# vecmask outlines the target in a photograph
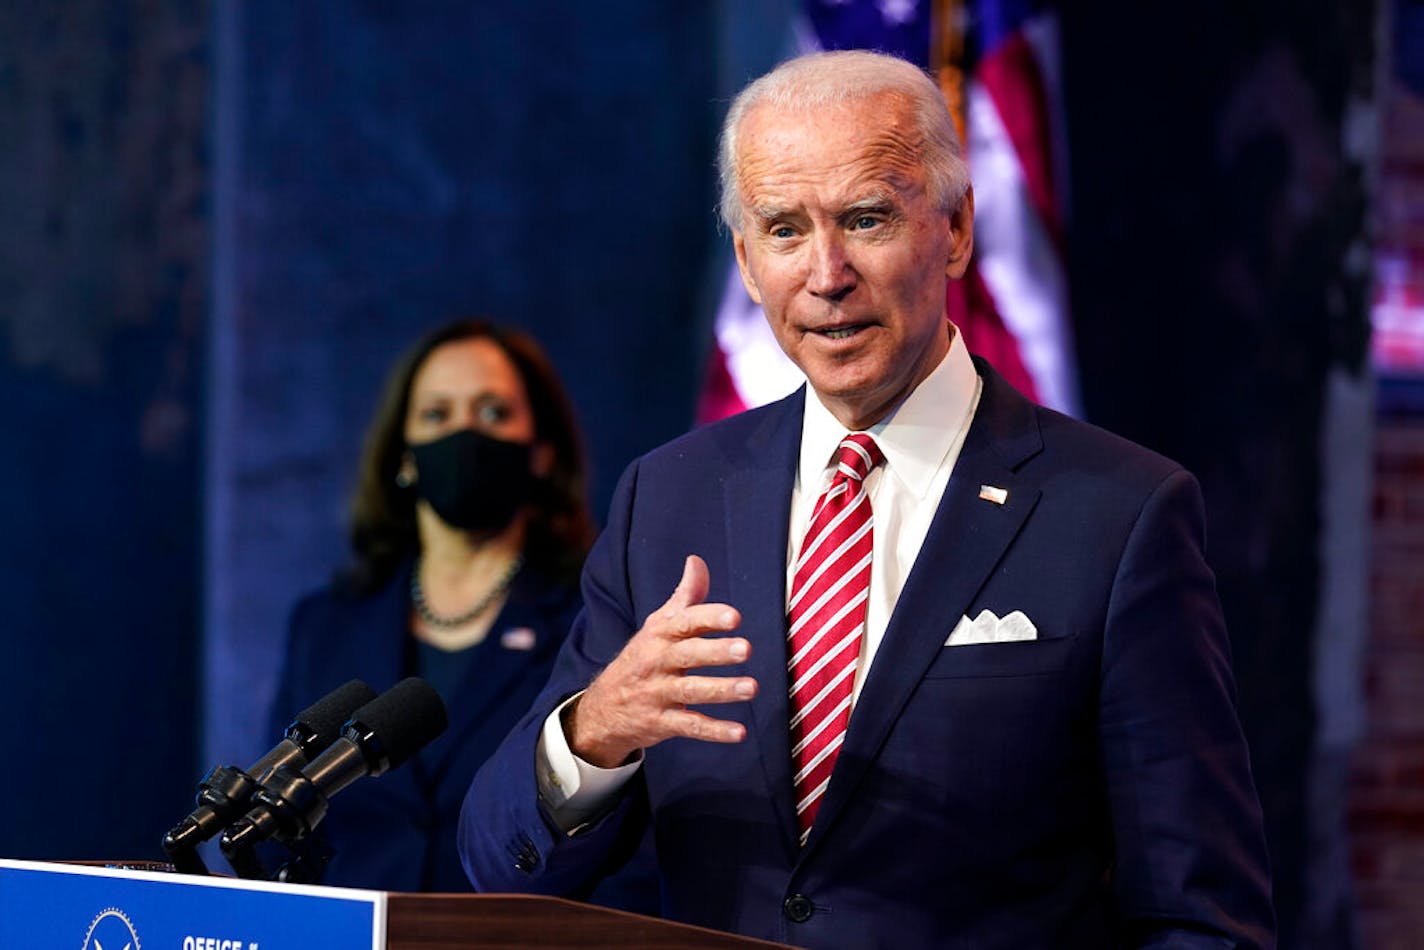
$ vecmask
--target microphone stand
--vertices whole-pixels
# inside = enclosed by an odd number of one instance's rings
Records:
[[[308,884],[319,884],[324,874],[326,867],[335,851],[322,832],[318,831],[298,841],[285,843],[291,856],[272,876],[272,880],[285,883]]]
[[[327,799],[305,774],[284,766],[275,771],[253,797],[255,805],[245,816],[230,826],[219,841],[222,853],[239,877],[246,879],[265,879],[270,876],[256,851],[257,844],[274,837],[296,855],[295,873],[306,873],[305,864],[292,845],[307,835],[326,813]]]
[[[211,770],[199,786],[196,802],[197,808],[187,817],[164,836],[162,846],[178,872],[206,876],[211,874],[196,849],[198,845],[219,833],[226,824],[226,817],[241,809],[260,785],[243,770],[232,766],[218,766]]]

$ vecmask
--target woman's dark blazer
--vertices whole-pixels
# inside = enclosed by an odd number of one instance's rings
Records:
[[[446,732],[412,760],[384,775],[359,781],[332,799],[330,810],[319,829],[335,851],[321,883],[383,890],[457,892],[471,889],[456,852],[456,827],[461,804],[473,775],[539,693],[580,604],[577,588],[550,582],[526,568],[517,576],[507,602],[484,641],[477,645],[458,692],[447,700],[450,724]],[[407,563],[383,589],[363,597],[334,585],[303,598],[292,611],[284,668],[271,711],[271,735],[279,735],[295,713],[352,677],[364,680],[380,693],[415,670],[415,643],[409,631],[411,563]]]

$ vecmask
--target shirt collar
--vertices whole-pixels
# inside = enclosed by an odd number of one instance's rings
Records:
[[[935,472],[956,442],[972,408],[978,376],[960,332],[955,327],[949,351],[937,366],[889,416],[865,430],[874,437],[886,458],[886,468],[917,497],[923,497],[929,488]],[[836,449],[847,432],[808,386],[804,410],[798,481],[801,491],[819,490],[822,475],[834,462]]]

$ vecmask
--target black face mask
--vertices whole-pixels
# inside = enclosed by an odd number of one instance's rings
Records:
[[[416,492],[444,521],[456,528],[480,533],[497,532],[508,526],[521,506],[531,498],[534,481],[530,468],[532,446],[494,438],[471,429],[461,429],[433,441],[409,446],[417,468]]]

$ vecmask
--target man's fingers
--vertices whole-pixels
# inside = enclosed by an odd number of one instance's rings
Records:
[[[713,632],[726,632],[736,629],[740,622],[740,615],[735,609],[723,604],[697,604],[682,608],[666,609],[662,617],[658,619],[658,627],[661,632],[680,639],[694,637]]]
[[[716,719],[697,712],[682,710],[669,710],[663,716],[663,727],[668,737],[685,737],[705,741],[721,743],[736,743],[742,741],[746,734],[745,727],[739,723]]]
[[[705,604],[710,582],[707,566],[698,555],[689,555],[685,561],[682,578],[666,602],[646,619],[642,629],[656,635],[670,635],[675,638],[686,638],[710,632],[726,632],[734,629],[740,624],[740,613],[725,604]]]
[[[689,705],[716,704],[743,701],[753,698],[757,691],[757,682],[750,677],[696,676],[681,676],[672,681],[673,700],[678,704]]]
[[[710,583],[709,573],[706,563],[696,554],[687,556],[684,565],[684,569],[680,580],[665,606],[684,607],[702,603],[706,598]]]
[[[750,655],[750,643],[742,637],[704,637],[735,630],[741,623],[740,613],[724,603],[706,603],[710,582],[707,564],[697,555],[688,555],[680,581],[666,602],[646,620],[642,628],[588,689],[568,724],[571,748],[585,760],[597,764],[622,761],[632,749],[646,748],[673,736],[723,743],[740,742],[746,727],[691,711],[685,707],[747,701],[757,694],[757,681],[747,676],[687,676],[684,672],[706,667],[724,667],[744,662]]]
[[[691,637],[675,644],[668,650],[672,668],[682,670],[729,665],[744,662],[750,654],[750,644],[743,638],[717,638]]]

